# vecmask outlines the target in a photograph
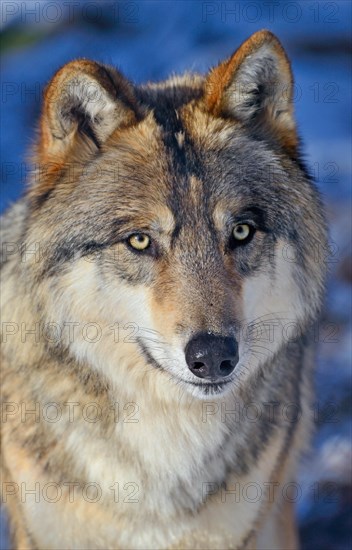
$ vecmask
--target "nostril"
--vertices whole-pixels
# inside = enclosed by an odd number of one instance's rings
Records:
[[[220,373],[222,376],[226,376],[230,374],[234,369],[234,365],[235,366],[231,360],[225,360],[221,362],[220,367]]]
[[[205,366],[204,363],[200,362],[194,362],[193,365],[193,369],[195,370],[199,370],[203,368]]]

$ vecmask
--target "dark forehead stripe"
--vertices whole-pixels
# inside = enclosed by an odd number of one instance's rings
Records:
[[[180,147],[177,138],[177,134],[182,133],[184,134],[184,129],[178,113],[173,104],[166,100],[166,101],[160,104],[154,111],[154,117],[158,125],[162,127],[163,131],[163,141],[165,149],[167,153],[170,168],[178,172],[182,171],[182,175],[184,175],[186,171],[186,162],[185,147]]]
[[[154,117],[157,123],[163,130],[162,135],[163,144],[169,168],[169,173],[164,175],[169,179],[167,183],[170,191],[167,204],[177,220],[173,240],[178,237],[181,225],[187,221],[194,219],[194,213],[189,198],[191,177],[195,177],[201,181],[205,178],[201,175],[202,163],[199,157],[199,152],[195,146],[192,139],[184,125],[180,113],[180,109],[192,101],[201,97],[203,88],[177,84],[151,90],[146,90],[140,95],[140,100],[146,102],[149,108],[153,110]],[[201,185],[200,190],[202,194],[201,201],[205,207],[208,202]]]
[[[178,111],[181,107],[193,100],[200,97],[201,93],[201,89],[183,85],[170,85],[158,89],[148,90],[140,90],[140,100],[148,105],[148,108],[153,110],[154,117],[157,123],[163,130],[163,141],[170,161],[174,170],[178,168],[185,167],[187,161],[186,156],[187,145],[189,145],[189,140]],[[181,132],[184,136],[185,146],[180,147],[177,137]]]

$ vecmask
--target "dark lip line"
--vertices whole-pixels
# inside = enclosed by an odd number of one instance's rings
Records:
[[[232,379],[226,381],[212,382],[203,382],[198,383],[196,382],[183,380],[183,379],[176,376],[163,368],[161,364],[156,361],[150,352],[147,347],[139,337],[136,340],[142,354],[148,363],[156,368],[161,370],[176,380],[183,383],[192,385],[197,387],[206,388],[206,389],[224,387],[230,383]]]

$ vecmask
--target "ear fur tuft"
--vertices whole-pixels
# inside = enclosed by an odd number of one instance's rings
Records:
[[[254,34],[238,48],[232,56],[213,69],[208,76],[205,83],[204,104],[206,109],[216,116],[232,117],[260,133],[276,139],[290,154],[294,155],[297,147],[297,138],[293,113],[293,79],[289,61],[285,52],[276,36],[265,29]]]
[[[44,93],[44,104],[40,127],[40,141],[38,151],[42,162],[54,161],[59,162],[63,161],[74,145],[79,136],[87,138],[92,146],[99,147],[111,134],[116,128],[132,124],[138,117],[138,106],[135,99],[132,85],[116,70],[89,60],[82,59],[68,63],[55,74]]]

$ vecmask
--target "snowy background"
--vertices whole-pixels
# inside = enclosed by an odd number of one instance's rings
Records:
[[[229,54],[252,33],[262,28],[268,28],[278,35],[291,58],[296,84],[296,114],[309,168],[316,178],[325,200],[331,231],[330,277],[325,312],[319,329],[319,361],[316,380],[317,398],[314,406],[317,428],[312,452],[301,467],[300,478],[302,494],[296,499],[303,550],[344,550],[351,547],[351,510],[352,497],[351,466],[351,330],[350,319],[352,270],[350,241],[351,235],[351,96],[351,1],[337,1],[259,1],[111,1],[12,1],[3,0],[1,7],[2,25],[2,52],[1,211],[21,194],[28,178],[27,154],[34,137],[33,129],[40,112],[41,94],[45,84],[59,66],[77,57],[88,57],[118,66],[131,79],[137,82],[164,78],[172,72],[179,73],[190,69],[203,72]],[[2,515],[1,549],[8,549],[6,522]]]

